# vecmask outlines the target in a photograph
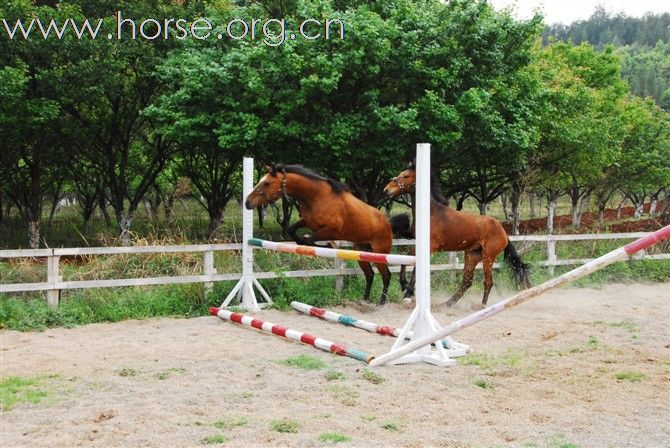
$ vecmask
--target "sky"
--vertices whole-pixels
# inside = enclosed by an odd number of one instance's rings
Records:
[[[657,13],[670,12],[670,0],[488,0],[494,7],[498,9],[510,6],[514,7],[516,14],[519,18],[527,18],[532,16],[534,11],[539,8],[543,13],[547,24],[560,23],[568,24],[574,21],[588,19],[598,4],[603,5],[607,11],[615,13],[623,12],[630,16],[640,17],[649,11]]]

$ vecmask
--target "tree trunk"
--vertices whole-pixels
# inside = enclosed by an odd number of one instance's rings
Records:
[[[29,248],[34,249],[38,249],[40,241],[40,223],[39,219],[35,220],[30,219],[28,223],[28,240]]]
[[[460,211],[463,209],[464,203],[464,202],[467,198],[467,194],[466,193],[462,193],[457,202],[457,210]]]
[[[508,212],[508,205],[507,196],[504,192],[500,195],[500,199],[501,203],[503,209],[504,219],[507,220],[509,219],[510,215]]]
[[[657,202],[658,202],[656,197],[654,197],[651,202],[649,212],[649,216],[652,220],[653,219],[656,211],[657,206]]]
[[[536,196],[534,192],[530,192],[529,195],[530,219],[535,219],[536,215],[536,211],[535,206],[536,206],[535,202]]]
[[[173,209],[175,201],[175,199],[174,195],[170,195],[163,203],[164,216],[165,216],[166,221],[170,221],[173,213]]]
[[[553,198],[548,198],[547,207],[548,214],[547,219],[547,230],[549,234],[552,234],[554,229],[554,219],[555,203],[555,199]]]
[[[625,196],[620,202],[617,208],[617,220],[620,220],[623,206],[626,200]]]
[[[117,210],[117,219],[120,233],[119,238],[122,246],[131,246],[131,235],[130,230],[134,217],[134,212],[126,212],[122,210]]]
[[[224,209],[212,208],[209,212],[209,224],[208,229],[209,239],[213,239],[216,233],[220,227],[224,216]]]
[[[644,199],[636,199],[635,202],[635,208],[634,217],[635,219],[639,219],[642,217],[644,204]]]
[[[512,232],[515,236],[520,234],[520,209],[521,199],[523,192],[521,188],[514,184],[513,183],[510,198],[511,206],[512,210],[511,214],[512,220]]]
[[[486,215],[487,203],[482,201],[478,201],[478,206],[480,214],[481,215]]]

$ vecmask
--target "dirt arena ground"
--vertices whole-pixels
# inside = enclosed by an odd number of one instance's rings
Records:
[[[560,289],[456,334],[454,339],[471,345],[474,351],[455,367],[442,368],[421,364],[371,368],[356,360],[337,356],[212,317],[131,321],[33,333],[0,332],[1,377],[32,377],[46,396],[38,403],[22,403],[2,411],[1,447],[172,447],[218,445],[241,447],[280,446],[303,447],[342,446],[379,447],[667,447],[670,434],[670,284],[605,286],[600,289]],[[392,339],[290,312],[267,310],[258,315],[264,319],[381,355],[390,348]],[[336,310],[387,325],[401,326],[410,312],[393,304],[364,314],[350,307]],[[460,302],[449,316],[437,305],[434,313],[443,324],[471,312],[470,306],[479,299],[472,293]],[[311,371],[285,362],[301,355],[324,363]]]

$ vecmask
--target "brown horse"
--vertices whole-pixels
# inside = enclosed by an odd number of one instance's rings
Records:
[[[447,302],[447,307],[455,304],[472,284],[474,271],[479,262],[483,262],[484,276],[484,293],[481,305],[486,305],[490,291],[493,285],[492,266],[497,256],[504,250],[504,260],[508,263],[517,286],[529,287],[528,268],[518,255],[501,224],[493,218],[454,210],[445,205],[446,201],[442,195],[435,178],[431,175],[430,236],[430,252],[443,251],[464,251],[464,267],[462,283],[459,288]],[[412,164],[388,183],[384,191],[388,196],[393,197],[414,191],[416,178],[416,170]],[[391,222],[395,233],[413,237],[414,233],[414,225],[410,225],[407,215],[393,216]],[[406,297],[413,296],[414,271],[409,286],[405,278],[404,266],[402,265],[400,275],[401,286],[406,292]]]
[[[304,245],[316,245],[316,241],[341,240],[352,241],[355,249],[380,253],[390,253],[392,246],[392,234],[390,222],[380,211],[355,197],[346,185],[335,180],[325,178],[299,165],[278,165],[266,168],[266,173],[246,199],[245,206],[251,209],[273,202],[284,196],[297,200],[300,219],[289,228],[289,233],[296,243]],[[366,281],[364,300],[369,300],[374,273],[370,263],[359,261],[359,265],[363,271]],[[385,304],[391,275],[387,265],[375,263],[383,279],[383,289],[379,304]],[[312,229],[312,234],[308,237],[298,236],[297,230],[305,227]]]

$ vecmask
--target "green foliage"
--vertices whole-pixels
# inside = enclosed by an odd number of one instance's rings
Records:
[[[492,383],[480,378],[479,379],[475,379],[473,382],[476,386],[481,388],[484,389],[489,389],[493,388],[493,384]]]
[[[15,376],[11,376],[4,379],[0,380],[0,407],[4,410],[9,410],[21,403],[28,403],[37,404],[44,400],[48,395],[48,390],[45,390],[43,383],[45,379],[44,377],[34,377],[28,378]]]
[[[284,433],[296,433],[299,431],[300,425],[299,421],[289,419],[285,418],[281,420],[275,420],[271,421],[270,425],[270,429],[277,432]]]
[[[370,369],[364,369],[362,375],[365,380],[373,384],[380,384],[386,381],[384,377]]]
[[[648,378],[644,373],[638,372],[627,371],[623,371],[616,373],[615,378],[618,380],[624,380],[629,382],[634,383],[640,382]]]
[[[225,435],[217,434],[216,435],[212,435],[205,437],[200,441],[202,445],[217,444],[221,444],[226,443],[229,439]]]
[[[319,370],[325,368],[326,364],[320,359],[305,355],[300,355],[293,358],[288,358],[281,361],[281,364],[288,366],[295,367],[299,369],[306,370]]]
[[[340,443],[352,441],[350,437],[345,435],[333,432],[327,432],[319,435],[318,439],[323,442],[336,443]]]
[[[208,304],[202,302],[197,287],[172,286],[147,289],[103,289],[75,293],[62,301],[58,308],[50,308],[43,298],[25,299],[0,296],[0,327],[23,331],[34,331],[59,326],[69,327],[96,322],[115,322],[127,319],[139,319],[158,316],[187,317],[208,314],[207,308]]]

